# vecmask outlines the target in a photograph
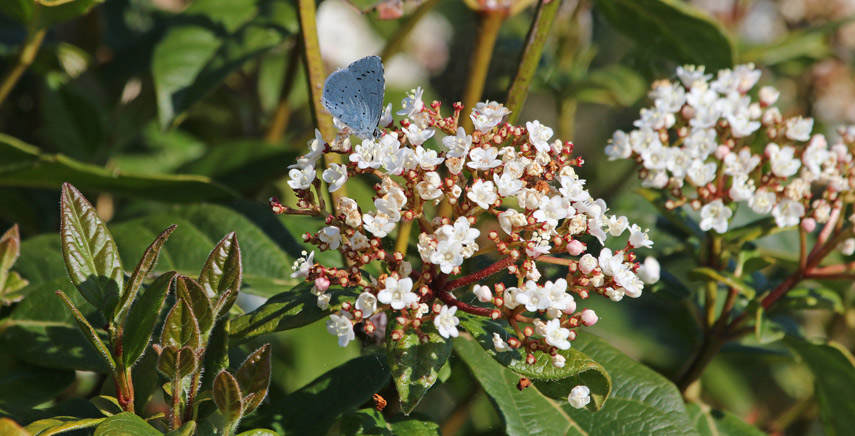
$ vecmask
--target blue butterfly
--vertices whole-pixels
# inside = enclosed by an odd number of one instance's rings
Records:
[[[368,56],[352,63],[347,67],[334,72],[326,79],[321,100],[325,108],[334,116],[346,125],[358,136],[364,139],[379,137],[382,133],[377,127],[382,114],[385,89],[384,69],[380,57],[376,56]]]

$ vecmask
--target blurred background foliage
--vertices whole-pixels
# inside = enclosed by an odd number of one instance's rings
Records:
[[[189,239],[183,256],[204,258],[205,252],[193,253],[191,231],[214,238],[234,229],[246,248],[249,293],[264,298],[291,287],[288,268],[301,249],[295,236],[306,230],[307,219],[273,217],[263,204],[269,196],[289,197],[282,178],[290,162],[304,150],[314,128],[300,47],[298,14],[295,0],[72,0],[64,3],[44,0],[3,0],[0,4],[0,70],[4,72],[0,98],[0,229],[18,222],[24,242],[18,269],[31,284],[28,293],[52,292],[65,277],[57,246],[50,239],[58,227],[57,201],[61,182],[72,182],[92,199],[101,217],[112,224],[120,247],[141,251],[149,237],[142,230],[177,221]],[[559,138],[573,141],[587,163],[580,171],[593,195],[604,197],[614,210],[650,227],[655,225],[656,210],[633,192],[636,182],[630,162],[606,162],[602,150],[614,129],[629,129],[650,85],[684,63],[705,64],[708,71],[752,61],[765,70],[761,83],[780,88],[783,113],[814,116],[821,131],[855,121],[855,2],[844,0],[563,0],[519,120],[537,120],[554,127]],[[447,109],[462,99],[479,40],[479,27],[489,20],[488,1],[324,0],[317,5],[318,34],[327,72],[369,54],[382,54],[386,68],[387,101],[397,105],[407,90],[420,86]],[[768,431],[807,434],[821,431],[811,376],[784,350],[743,344],[726,347],[704,375],[702,399]],[[690,293],[676,284],[668,271],[679,271],[680,260],[667,257],[682,242],[664,232],[653,232],[657,254],[666,266],[663,282],[643,298],[614,305],[604,298],[586,301],[602,318],[592,331],[667,377],[673,377],[698,344],[699,331],[693,320]],[[355,343],[341,351],[321,323],[263,338],[274,343],[273,402],[361,353]],[[432,390],[417,411],[444,425],[449,434],[501,434],[503,427],[487,396],[478,391],[461,359],[451,358],[452,376]],[[505,101],[534,13],[534,1],[510,0],[513,13],[494,18],[497,32],[481,99]],[[803,311],[798,319],[807,337],[833,337],[851,350],[855,315],[851,285],[841,284],[833,291],[841,300],[832,311]],[[42,389],[62,400],[85,392],[93,386],[87,377],[30,365],[28,370],[57,382]],[[0,364],[16,368],[39,359],[9,350],[29,336],[7,335],[0,351]],[[758,247],[777,261],[786,258],[790,241],[771,236]],[[247,309],[262,302],[257,296],[241,302]],[[0,392],[16,385],[0,375]],[[371,196],[368,185],[350,196]]]

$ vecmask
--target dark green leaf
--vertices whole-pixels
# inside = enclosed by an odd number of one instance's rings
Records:
[[[304,326],[319,320],[338,310],[344,302],[351,302],[355,300],[359,292],[352,288],[345,289],[332,287],[326,292],[331,295],[329,309],[321,310],[317,305],[317,297],[310,292],[312,285],[308,283],[304,283],[289,291],[284,292],[271,298],[256,310],[231,320],[231,337],[236,340],[243,341],[264,334],[287,330]]]
[[[707,281],[712,280],[722,285],[737,289],[741,294],[752,300],[756,295],[756,290],[741,279],[726,271],[720,271],[707,267],[700,267],[692,270],[688,273],[688,277],[694,280],[703,281]]]
[[[56,291],[56,293],[72,314],[80,330],[83,334],[96,353],[108,366],[112,371],[116,366],[115,361],[108,347],[100,337],[98,333],[63,291]]]
[[[134,400],[135,410],[145,410],[149,401],[154,394],[161,386],[162,382],[157,368],[158,354],[152,351],[144,354],[131,369],[132,373],[132,379],[134,383]]]
[[[756,340],[761,344],[770,344],[783,339],[786,334],[786,329],[774,318],[768,316],[765,310],[760,306],[755,313],[755,322],[754,327]]]
[[[428,336],[427,342],[422,342],[418,334],[411,328],[405,330],[402,338],[397,341],[387,340],[387,354],[393,379],[398,392],[402,411],[405,415],[409,415],[430,388],[436,382],[439,370],[446,362],[450,356],[453,345],[451,339],[444,339],[435,330],[431,324],[422,325],[422,332]],[[402,329],[395,320],[389,320],[386,332]]]
[[[140,287],[145,279],[154,268],[161,248],[168,238],[171,233],[175,230],[176,226],[172,225],[162,232],[146,250],[133,272],[123,291],[117,306],[117,312],[113,318],[115,323],[121,326],[126,324],[125,321],[131,306],[134,302]]]
[[[93,398],[89,401],[104,415],[107,416],[111,416],[119,414],[123,412],[117,398],[109,396],[103,395],[98,396]]]
[[[39,1],[27,0],[4,0],[0,5],[0,11],[21,22],[26,24],[30,24],[33,28],[47,28],[54,24],[74,18],[85,14],[95,5],[102,2],[104,0],[43,0]]]
[[[796,288],[788,291],[783,297],[770,307],[769,312],[776,313],[786,310],[806,310],[813,309],[830,310],[842,314],[844,311],[844,305],[838,293],[833,290],[825,288]]]
[[[263,429],[252,429],[254,430],[249,430],[239,433],[238,436],[279,436],[278,433],[271,430]]]
[[[125,367],[131,367],[145,352],[151,340],[154,329],[175,276],[175,272],[168,272],[159,277],[133,301],[124,328],[122,343],[123,347],[123,361]]]
[[[176,283],[176,293],[177,297],[185,301],[192,311],[197,321],[201,335],[201,342],[205,343],[215,321],[213,311],[206,292],[200,284],[191,278],[183,276],[178,276]]]
[[[72,183],[80,189],[111,193],[117,195],[167,202],[182,203],[196,203],[205,201],[234,199],[238,195],[231,190],[205,177],[193,175],[165,175],[122,172],[80,162],[60,154],[48,154],[35,147],[0,133],[0,186],[28,187],[56,189],[66,182]]]
[[[592,71],[580,79],[574,79],[570,81],[571,86],[562,90],[579,101],[625,107],[631,106],[643,98],[648,87],[646,80],[635,70],[625,66],[616,64]]]
[[[96,427],[95,431],[93,436],[161,436],[163,434],[140,417],[130,412],[125,412],[120,414],[110,417]]]
[[[177,429],[166,433],[166,436],[192,436],[196,433],[197,425],[195,421],[189,421]]]
[[[690,419],[701,436],[762,436],[766,434],[758,429],[744,422],[733,414],[725,411],[712,409],[705,405],[701,405],[694,403],[688,403],[687,408]]]
[[[77,189],[65,182],[62,189],[61,210],[61,226],[60,230],[63,252],[69,276],[87,301],[107,316],[111,316],[123,284],[124,276],[118,250],[111,234],[92,206]]]
[[[828,57],[831,52],[828,34],[851,22],[855,17],[850,16],[823,24],[815,27],[787,32],[784,37],[769,44],[747,47],[740,50],[739,55],[740,63],[752,62],[767,66],[771,66],[781,63],[803,58],[818,60]]]
[[[730,40],[716,21],[700,10],[688,4],[674,0],[595,0],[594,4],[616,30],[630,36],[635,42],[660,55],[682,63],[703,65],[712,70],[730,67],[733,63],[733,54]]]
[[[231,188],[241,192],[257,189],[287,174],[288,168],[282,163],[295,161],[298,154],[293,148],[270,144],[256,140],[245,140],[239,142],[216,145],[203,156],[180,167],[176,172],[184,174],[194,174],[208,177]],[[282,77],[277,77],[277,81],[282,81]]]
[[[243,414],[245,406],[242,399],[242,393],[237,381],[233,375],[226,371],[221,371],[214,380],[213,397],[219,411],[226,419],[227,422],[235,422],[239,420]]]
[[[730,230],[721,236],[723,239],[736,250],[741,250],[745,243],[767,236],[793,229],[789,227],[784,228],[778,227],[773,217],[765,217],[739,227]]]
[[[221,371],[229,367],[229,349],[228,345],[230,322],[227,318],[223,318],[216,323],[212,332],[205,351],[204,360],[204,371],[202,381],[202,389],[210,389],[213,385],[214,377]]]
[[[372,436],[392,436],[393,434],[389,429],[385,419],[382,413],[374,409],[362,409],[342,416],[340,436],[347,436],[368,435]]]
[[[199,326],[188,303],[180,298],[167,316],[163,328],[160,344],[163,347],[172,347],[179,348],[185,346],[189,346],[197,350],[201,345],[200,338]]]
[[[439,425],[433,422],[415,419],[397,420],[393,419],[391,422],[392,433],[395,435],[406,436],[441,436]]]
[[[235,375],[237,381],[241,392],[244,397],[250,394],[254,395],[251,401],[247,402],[245,406],[245,413],[250,413],[255,410],[266,397],[271,377],[272,366],[271,359],[271,348],[270,344],[266,344],[248,356]]]
[[[233,231],[227,235],[214,247],[203,267],[199,277],[199,282],[207,294],[209,300],[215,303],[216,317],[220,317],[227,313],[236,300],[241,284],[242,271],[241,252],[236,235]]]
[[[24,362],[14,356],[9,350],[5,342],[0,341],[0,408],[19,409],[27,409],[46,402],[52,399],[71,384],[75,378],[73,371],[47,368]]]
[[[830,436],[840,436],[850,434],[855,425],[855,392],[852,388],[855,384],[855,359],[850,352],[836,342],[816,343],[792,336],[786,336],[785,342],[801,359],[814,375],[814,394],[820,410],[820,415],[825,433]]]

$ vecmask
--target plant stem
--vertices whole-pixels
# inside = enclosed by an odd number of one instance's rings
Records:
[[[290,106],[288,100],[292,90],[296,77],[297,70],[300,60],[300,48],[301,42],[299,36],[291,49],[282,89],[280,95],[279,102],[273,115],[271,124],[265,136],[265,141],[272,144],[278,143],[281,139],[288,124],[290,117]]]
[[[34,60],[43,41],[46,32],[45,28],[34,32],[30,31],[15,63],[0,82],[0,106],[1,106],[25,71],[27,70]]]
[[[175,430],[181,427],[182,423],[180,407],[181,380],[177,377],[173,377],[172,384],[171,406],[170,411],[170,430]]]
[[[316,9],[315,0],[297,0],[301,33],[303,61],[306,68],[312,110],[312,117],[315,124],[325,139],[330,140],[335,137],[336,132],[332,122],[332,117],[324,110],[321,100],[326,75],[318,39],[316,19]]]
[[[506,11],[499,9],[490,9],[482,12],[480,19],[478,35],[475,44],[475,49],[472,55],[469,72],[464,89],[463,104],[465,109],[471,111],[477,102],[481,99],[493,51],[500,28],[506,17]],[[472,122],[468,115],[461,118],[461,125],[469,132],[472,128]]]
[[[712,360],[724,343],[724,341],[711,334],[705,334],[703,342],[698,353],[687,368],[679,378],[676,383],[681,393],[685,394],[688,389],[695,381],[699,379],[703,371]]]
[[[407,37],[415,27],[418,22],[434,7],[439,3],[439,0],[426,0],[414,11],[404,19],[389,38],[380,55],[383,60],[387,60],[400,51]]]
[[[541,0],[538,5],[534,19],[528,33],[525,47],[523,51],[517,72],[508,92],[506,107],[511,110],[508,120],[509,124],[515,124],[518,118],[530,89],[531,83],[541,58],[546,41],[551,27],[561,3],[561,0]]]
[[[515,262],[515,259],[509,256],[484,269],[477,271],[465,276],[458,278],[447,283],[442,288],[443,291],[448,292],[458,288],[466,286],[470,284],[488,277],[506,268]]]
[[[401,220],[398,231],[397,238],[395,246],[395,251],[402,253],[402,255],[406,256],[409,241],[409,237],[413,226],[413,220],[408,221],[404,220]]]

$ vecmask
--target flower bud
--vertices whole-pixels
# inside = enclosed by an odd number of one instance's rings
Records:
[[[590,309],[584,309],[581,314],[581,320],[583,324],[587,326],[591,326],[597,323],[598,317],[594,311]]]
[[[582,254],[586,249],[585,244],[578,240],[575,239],[567,244],[567,252],[571,255],[576,256]]]

